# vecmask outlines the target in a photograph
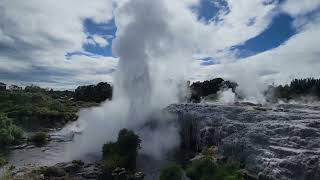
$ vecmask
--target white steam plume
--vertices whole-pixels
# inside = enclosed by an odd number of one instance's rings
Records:
[[[77,122],[82,134],[78,136],[73,147],[67,152],[70,152],[69,157],[75,158],[88,153],[95,153],[100,152],[103,144],[109,141],[114,141],[120,129],[125,128],[132,129],[140,135],[142,139],[142,152],[159,158],[168,150],[179,144],[179,137],[177,128],[169,117],[159,112],[166,106],[179,100],[181,81],[183,74],[188,69],[181,67],[183,63],[178,62],[187,59],[186,57],[191,57],[190,52],[177,52],[177,47],[173,53],[172,46],[178,46],[169,25],[167,21],[169,14],[163,1],[137,0],[128,1],[126,0],[118,2],[115,12],[115,19],[118,30],[113,45],[113,51],[119,58],[119,64],[114,82],[114,93],[113,100],[105,102],[99,107],[84,110],[80,112],[80,116]],[[150,119],[153,125],[149,127]],[[175,67],[179,63],[180,69]]]

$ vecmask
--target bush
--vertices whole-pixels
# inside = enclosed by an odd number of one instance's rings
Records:
[[[29,138],[30,143],[31,142],[37,146],[42,146],[47,144],[48,142],[48,134],[44,132],[39,132],[37,133],[36,133]]]
[[[232,164],[225,164],[219,165],[217,170],[217,174],[215,175],[217,179],[226,180],[244,180],[244,179],[241,175],[240,171],[239,166],[238,164],[234,164],[230,163]]]
[[[175,163],[172,163],[168,165],[161,169],[160,178],[160,180],[181,180],[182,178],[182,170],[180,166]]]
[[[132,131],[126,129],[122,129],[119,133],[118,137],[117,142],[105,144],[103,147],[103,158],[104,164],[107,168],[112,169],[113,169],[117,167],[125,168],[129,170],[135,170],[136,166],[136,160],[140,146],[141,141],[138,135],[137,135]]]
[[[1,154],[0,155],[0,167],[4,166],[7,162],[6,158]]]
[[[217,164],[214,162],[209,158],[204,158],[204,159],[193,161],[186,171],[186,175],[193,180],[243,180],[239,171],[239,166],[235,164]]]
[[[0,180],[13,180],[12,174],[8,169],[4,169],[2,173],[0,175]]]
[[[0,148],[3,148],[7,146],[14,145],[20,143],[23,139],[23,131],[12,123],[12,120],[6,117],[5,115],[1,114],[0,115]]]
[[[213,177],[216,169],[216,165],[215,164],[212,160],[208,158],[204,158],[204,159],[193,161],[189,167],[187,168],[186,173],[188,177],[194,180],[199,180],[205,177]]]
[[[45,92],[39,92],[11,91],[0,91],[0,113],[6,114],[7,117],[12,119],[14,123],[27,130],[37,131],[41,130],[45,128],[50,128],[61,127],[67,123],[73,121],[77,119],[77,113],[79,109],[83,106],[88,104],[82,103],[74,102],[68,99],[55,99],[53,98]]]

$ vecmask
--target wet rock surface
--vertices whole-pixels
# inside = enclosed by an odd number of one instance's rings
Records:
[[[320,106],[282,104],[284,105],[266,106],[242,103],[233,105],[225,105],[183,104],[178,104],[170,105],[166,110],[176,115],[181,126],[182,140],[182,147],[198,152],[205,150],[212,146],[217,146],[220,156],[228,160],[235,160],[242,163],[247,171],[260,179],[276,180],[311,180],[320,179]]]

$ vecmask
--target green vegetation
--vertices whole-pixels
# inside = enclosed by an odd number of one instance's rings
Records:
[[[92,103],[77,102],[67,99],[59,98],[61,99],[56,99],[51,96],[52,92],[45,92],[44,90],[40,90],[36,91],[37,88],[33,87],[32,91],[29,87],[29,92],[25,91],[0,91],[0,112],[6,116],[12,119],[14,123],[26,129],[34,130],[38,130],[42,128],[48,128],[61,127],[68,122],[77,120],[77,116],[76,114],[81,107],[84,107],[96,104]]]
[[[160,178],[160,180],[181,180],[182,178],[182,170],[180,166],[178,164],[174,163],[170,163],[170,164],[161,169]]]
[[[195,102],[200,102],[201,98],[206,96],[211,95],[211,97],[217,97],[217,93],[222,90],[225,89],[232,89],[233,93],[238,85],[236,83],[230,81],[226,81],[221,78],[218,78],[214,79],[201,82],[195,82],[190,86],[191,92],[191,94],[190,101]]]
[[[128,170],[135,170],[136,166],[136,160],[140,146],[141,141],[138,135],[136,135],[133,131],[125,129],[122,129],[119,133],[118,137],[117,142],[112,142],[104,145],[103,148],[103,163],[105,167],[105,169],[110,169],[112,170],[118,167],[127,169]]]
[[[0,180],[13,180],[13,178],[10,171],[6,169],[6,171],[5,169],[3,173],[0,177]]]
[[[305,79],[296,79],[292,80],[290,84],[284,85],[274,86],[276,85],[270,85],[264,93],[268,102],[278,102],[278,100],[286,101],[295,100],[305,100],[320,101],[320,79],[307,78]],[[211,80],[200,82],[195,82],[190,85],[191,93],[190,101],[195,102],[200,102],[201,98],[213,99],[214,101],[218,96],[218,92],[225,89],[231,89],[236,95],[237,100],[245,98],[241,91],[236,91],[237,83],[229,81],[226,81],[221,78],[216,78]]]
[[[0,154],[0,167],[4,166],[7,162],[6,157],[5,159],[4,155]]]
[[[5,152],[7,147],[12,145],[16,145],[19,144],[25,140],[23,135],[23,131],[20,128],[13,124],[12,120],[6,117],[4,114],[0,113],[0,167],[1,167],[7,163],[6,157],[6,153],[3,152]]]
[[[0,113],[0,149],[2,149],[8,146],[18,144],[23,141],[23,131],[15,125],[13,124],[12,120],[8,118],[3,114]]]
[[[311,96],[318,99],[315,100],[320,100],[320,79],[308,78],[306,79],[295,79],[288,85],[282,86],[282,85],[274,87],[275,86],[270,86],[266,94],[270,96],[275,99],[272,100],[275,100],[280,99],[285,101],[292,100],[297,100],[300,98],[308,96]]]
[[[202,159],[193,161],[189,166],[186,171],[186,175],[193,180],[244,180],[241,175],[239,171],[239,167],[237,165],[233,164],[218,164],[213,161],[209,158],[204,158]]]
[[[99,103],[104,101],[107,99],[109,99],[109,101],[112,97],[112,86],[109,84],[105,82],[101,82],[96,85],[81,86],[76,89],[74,95],[75,100],[82,101],[86,101]]]
[[[66,123],[77,120],[77,113],[80,108],[94,106],[98,104],[94,101],[89,101],[87,102],[74,100],[75,92],[69,91],[57,91],[45,89],[34,85],[23,88],[15,85],[8,86],[4,83],[0,83],[0,152],[8,150],[8,146],[21,144],[25,139],[23,129],[27,131],[46,131],[52,128],[58,128],[63,127]],[[48,141],[48,135],[45,133],[37,133],[29,138],[28,141],[38,146],[45,145]],[[4,154],[0,153],[0,167],[6,163],[6,159]],[[100,87],[99,92],[103,93],[106,83],[102,83],[96,87]],[[81,100],[81,95],[77,97]]]
[[[47,144],[48,142],[48,134],[44,132],[39,132],[37,133],[36,133],[29,138],[30,143],[31,142],[37,146],[42,146]]]

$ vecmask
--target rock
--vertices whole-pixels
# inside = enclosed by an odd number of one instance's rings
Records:
[[[240,170],[240,172],[242,176],[243,177],[247,180],[258,180],[258,177],[252,174],[246,170],[245,169],[241,169],[243,170]]]
[[[60,180],[78,180],[93,179],[97,179],[101,172],[100,168],[97,168],[95,164],[85,164],[84,162],[77,160],[71,162],[59,163],[53,166],[49,167],[44,166],[37,169],[31,171],[29,170],[24,170],[19,173],[15,173],[14,177],[18,179],[24,179],[29,177],[33,177],[33,179],[39,179]]]
[[[111,174],[113,179],[118,180],[143,180],[145,176],[142,172],[132,172],[128,171],[124,168],[119,168],[119,167],[115,169],[114,169]]]
[[[133,180],[143,180],[145,176],[142,172],[136,172],[133,177]]]
[[[278,180],[303,180],[320,179],[320,107],[316,106],[283,104],[270,107],[265,107],[248,103],[239,103],[235,105],[215,105],[193,104],[173,104],[166,108],[166,111],[170,112],[176,116],[181,128],[181,133],[182,147],[193,152],[203,152],[209,150],[213,147],[218,147],[218,156],[224,157],[229,160],[238,161],[243,164],[248,174],[258,177],[259,179]]]
[[[67,174],[65,170],[59,167],[53,166],[51,167],[41,167],[39,171],[45,178],[59,177],[63,177],[67,175],[65,174]]]
[[[81,174],[83,178],[90,179],[97,179],[97,178],[99,175],[99,173],[95,172],[85,172]]]

